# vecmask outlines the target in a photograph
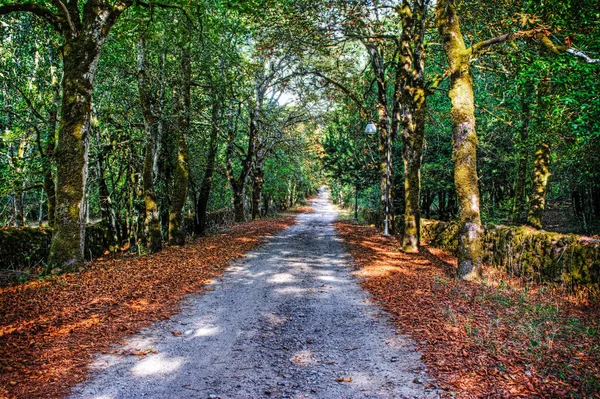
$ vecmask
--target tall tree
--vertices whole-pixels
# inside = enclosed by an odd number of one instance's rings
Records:
[[[13,3],[0,6],[0,15],[16,12],[27,12],[35,14],[53,26],[63,39],[62,53],[63,57],[63,71],[61,116],[55,158],[57,167],[56,188],[56,210],[55,229],[48,264],[65,269],[75,269],[83,259],[85,238],[84,203],[88,168],[89,129],[92,103],[93,84],[101,51],[109,31],[123,11],[133,4],[133,0],[122,0],[114,2],[106,0],[88,0],[82,5],[76,0],[66,1],[54,0],[51,5],[44,1],[33,3]]]
[[[177,157],[171,161],[175,169],[171,191],[171,207],[169,215],[169,240],[171,244],[180,245],[185,245],[185,228],[183,218],[183,210],[187,197],[189,181],[189,153],[187,139],[189,134],[191,113],[191,57],[189,44],[183,44],[181,51],[181,69],[178,87],[174,91],[174,99],[176,104],[175,151],[171,152]]]
[[[138,42],[138,53],[137,74],[140,102],[142,110],[146,140],[143,171],[142,173],[145,209],[145,223],[148,234],[148,248],[151,253],[160,251],[162,247],[162,235],[160,225],[158,206],[154,187],[157,143],[160,139],[159,136],[161,120],[160,119],[162,115],[155,115],[161,111],[158,103],[161,99],[154,95],[153,89],[149,75],[145,41],[145,32],[141,32]],[[164,81],[159,84],[163,85]]]

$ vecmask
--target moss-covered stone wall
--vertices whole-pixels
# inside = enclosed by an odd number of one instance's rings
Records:
[[[484,263],[489,266],[501,268],[516,276],[540,282],[550,282],[564,284],[574,290],[583,287],[591,287],[596,290],[600,282],[600,240],[595,240],[571,234],[563,234],[548,232],[527,227],[503,226],[488,225],[486,228],[483,240],[484,250]],[[423,241],[455,253],[457,246],[457,225],[447,222],[425,220],[422,226],[422,237]]]
[[[42,229],[25,227],[23,228],[5,228],[0,230],[0,270],[15,269],[20,269],[38,266],[46,263],[49,253],[52,235],[52,228],[46,228]],[[86,233],[85,258],[89,259],[98,257],[102,255],[107,247],[107,243],[104,242],[104,231],[102,225],[99,224],[87,226]]]

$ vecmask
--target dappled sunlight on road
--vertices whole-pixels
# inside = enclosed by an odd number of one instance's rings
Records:
[[[131,373],[136,376],[148,376],[167,375],[174,372],[180,368],[181,368],[184,363],[184,359],[179,357],[177,358],[169,358],[165,355],[160,353],[155,355],[146,357],[140,361],[131,369]]]

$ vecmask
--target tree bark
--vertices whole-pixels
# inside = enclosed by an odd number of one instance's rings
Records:
[[[542,229],[542,222],[545,208],[547,183],[550,175],[549,167],[550,159],[550,147],[548,143],[544,141],[540,141],[537,145],[534,157],[534,174],[532,186],[532,198],[531,200],[527,223],[531,226],[538,229]]]
[[[218,148],[218,135],[219,131],[218,127],[219,107],[218,99],[216,100],[212,108],[211,127],[211,132],[209,144],[209,149],[206,166],[203,179],[201,185],[197,203],[196,204],[196,219],[197,217],[196,234],[201,236],[205,234],[206,226],[206,216],[215,167]]]
[[[89,0],[81,8],[76,1],[69,2],[56,13],[39,4],[27,3],[0,6],[0,15],[15,12],[31,12],[46,20],[63,36],[64,41],[62,49],[63,61],[62,101],[61,116],[57,145],[55,154],[57,167],[56,186],[56,209],[55,228],[48,261],[49,268],[58,267],[64,270],[74,270],[83,260],[85,236],[84,202],[88,164],[89,129],[94,77],[96,73],[98,59],[108,33],[120,14],[134,2],[129,0],[118,2],[114,5],[107,1],[93,1]]]
[[[44,190],[46,191],[47,197],[48,224],[51,228],[54,224],[55,218],[56,194],[55,183],[53,177],[53,170],[52,165],[54,161],[55,143],[55,136],[58,124],[58,114],[60,106],[60,82],[56,74],[56,68],[52,66],[51,74],[52,78],[51,85],[53,90],[52,111],[49,118],[48,124],[49,130],[47,147],[46,145],[45,157],[48,163],[44,176]]]
[[[159,213],[154,185],[154,161],[156,157],[155,153],[158,136],[158,122],[155,113],[156,98],[153,94],[148,71],[144,34],[141,34],[138,41],[138,59],[137,70],[138,88],[143,117],[146,136],[145,152],[142,177],[143,179],[143,192],[145,208],[145,227],[147,231],[148,238],[147,247],[150,253],[154,253],[162,250],[162,235],[160,227]]]
[[[262,188],[264,183],[264,179],[263,160],[260,154],[257,154],[257,158],[254,169],[252,175],[252,207],[251,212],[252,220],[255,220],[256,218],[261,216],[261,209]]]
[[[545,209],[547,183],[550,176],[549,163],[550,165],[550,146],[548,142],[548,137],[550,133],[550,90],[551,82],[549,76],[545,75],[538,84],[538,108],[537,112],[538,128],[541,130],[536,138],[532,187],[532,194],[527,221],[527,224],[535,228],[542,229],[542,221]]]
[[[187,193],[189,181],[189,155],[186,137],[189,131],[190,125],[190,120],[191,102],[190,98],[191,76],[191,64],[190,47],[187,45],[182,48],[181,63],[181,77],[179,91],[175,94],[178,110],[176,131],[177,145],[175,168],[173,176],[173,182],[171,200],[171,207],[169,217],[169,240],[172,245],[185,245],[185,227],[183,221],[183,210],[187,197]]]
[[[412,7],[408,0],[403,0],[401,13],[402,21],[401,47],[399,69],[402,85],[401,99],[403,115],[401,119],[403,130],[403,147],[402,154],[404,166],[404,192],[405,198],[404,231],[402,246],[405,252],[417,252],[420,241],[420,223],[421,213],[420,206],[421,178],[420,174],[424,140],[426,99],[423,74],[424,70],[423,43],[427,2],[417,0],[412,2]]]
[[[529,128],[530,111],[528,90],[526,90],[521,99],[522,103],[522,114],[524,118],[520,128],[519,137],[520,153],[517,171],[517,179],[515,184],[514,203],[511,217],[512,223],[520,224],[526,221],[522,218],[526,211],[525,190],[527,175],[527,168],[529,160],[528,132]]]
[[[59,267],[65,270],[74,270],[84,259],[85,228],[84,209],[83,204],[88,172],[89,129],[94,78],[101,48],[106,37],[98,27],[92,32],[81,34],[88,37],[66,38],[63,50],[64,67],[62,113],[55,156],[57,166],[55,231],[52,241],[48,263],[50,267]]]
[[[467,280],[481,278],[482,254],[482,235],[483,231],[480,216],[480,195],[478,185],[477,165],[476,154],[478,141],[475,128],[476,124],[474,112],[474,99],[472,77],[470,71],[470,57],[471,51],[465,47],[455,7],[453,0],[438,0],[436,7],[436,23],[442,40],[449,65],[451,84],[449,95],[451,102],[451,113],[453,136],[453,149],[454,177],[459,209],[458,213],[459,235],[457,252],[458,258],[458,273],[461,278]]]
[[[382,51],[379,46],[370,43],[365,45],[370,56],[370,62],[374,73],[377,90],[378,135],[379,139],[378,149],[380,158],[380,179],[381,201],[381,220],[385,221],[386,212],[388,215],[389,230],[393,230],[394,213],[392,180],[393,172],[393,156],[392,151],[393,147],[392,126],[388,108],[387,89],[387,81],[385,75],[385,66]]]
[[[233,193],[233,200],[235,222],[245,222],[244,195],[246,181],[250,172],[256,149],[256,142],[259,130],[259,117],[266,89],[264,86],[263,77],[258,74],[255,89],[255,101],[253,107],[249,110],[250,117],[246,153],[242,162],[242,167],[238,177],[234,176],[233,167],[233,161],[235,142],[235,128],[229,127],[227,151],[226,172]]]

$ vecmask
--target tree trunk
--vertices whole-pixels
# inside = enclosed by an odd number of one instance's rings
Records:
[[[379,143],[378,148],[380,159],[380,179],[381,201],[381,218],[384,222],[384,233],[386,222],[391,230],[394,217],[392,195],[393,190],[392,187],[393,166],[392,151],[393,146],[392,127],[390,121],[390,117],[387,105],[387,88],[384,63],[382,51],[378,46],[371,44],[366,46],[369,52],[371,64],[375,78],[377,89],[377,95],[378,131]]]
[[[261,216],[261,209],[260,209],[262,193],[262,188],[264,183],[264,179],[263,160],[257,159],[255,167],[253,172],[252,179],[252,212],[251,210],[252,221]]]
[[[534,174],[532,186],[532,197],[527,221],[529,225],[540,230],[542,227],[542,221],[545,208],[547,183],[550,175],[549,167],[550,159],[550,147],[548,143],[542,141],[538,143],[534,157]]]
[[[547,184],[550,173],[549,167],[550,161],[550,146],[548,142],[548,137],[550,133],[550,87],[551,84],[550,79],[547,75],[543,77],[538,86],[538,108],[537,115],[540,132],[536,140],[536,145],[534,157],[534,165],[532,187],[532,194],[527,221],[530,226],[540,229],[542,228],[542,221],[545,209]]]
[[[234,218],[235,222],[245,222],[244,197],[244,190],[243,186],[236,185],[234,188],[232,185],[233,191]]]
[[[270,199],[268,195],[264,195],[263,198],[263,215],[266,216],[269,214],[269,210],[270,210],[269,206],[270,202]]]
[[[84,208],[83,204],[88,172],[88,159],[89,129],[93,87],[93,81],[100,52],[105,36],[95,42],[90,38],[67,39],[63,48],[64,67],[62,113],[55,156],[57,168],[56,187],[56,202],[55,231],[52,241],[48,263],[50,267],[59,267],[65,270],[73,270],[82,262],[84,255],[85,229]]]
[[[58,267],[64,270],[74,270],[83,260],[84,254],[85,232],[84,205],[88,167],[89,129],[92,103],[93,83],[101,50],[110,30],[123,10],[130,6],[133,2],[123,2],[115,5],[105,2],[88,2],[81,10],[77,8],[77,2],[67,3],[66,7],[74,18],[68,20],[66,24],[54,24],[64,37],[62,52],[63,59],[62,104],[58,138],[55,156],[57,169],[56,184],[56,206],[55,229],[48,261],[49,268]]]
[[[51,85],[53,90],[52,111],[49,118],[48,124],[49,128],[48,141],[44,155],[48,163],[46,166],[43,185],[47,195],[48,226],[53,227],[55,219],[56,195],[55,184],[53,177],[52,164],[54,160],[55,144],[55,136],[58,123],[58,114],[60,106],[60,82],[56,74],[56,68],[52,67],[51,71],[52,81]]]
[[[402,28],[399,72],[402,83],[402,90],[401,94],[403,115],[401,119],[403,130],[403,149],[402,154],[404,166],[404,190],[405,200],[403,250],[409,252],[417,252],[420,241],[420,202],[421,180],[420,172],[422,160],[425,124],[425,107],[426,103],[423,73],[424,71],[423,42],[425,25],[424,25],[427,3],[422,1],[413,1],[412,11],[408,0],[402,0]]]
[[[459,238],[457,251],[458,259],[458,273],[461,278],[467,280],[481,278],[482,252],[482,236],[483,232],[480,216],[480,195],[478,185],[477,165],[476,154],[478,141],[475,128],[474,101],[472,77],[470,71],[470,51],[466,49],[460,29],[458,18],[453,0],[438,0],[436,7],[437,18],[436,22],[448,60],[450,72],[451,84],[449,95],[451,102],[451,113],[453,136],[453,149],[454,177],[458,202],[458,208]]]
[[[169,240],[172,245],[185,245],[185,228],[183,222],[183,210],[187,197],[189,173],[189,155],[186,138],[190,127],[190,117],[191,105],[190,98],[191,76],[191,64],[190,49],[187,45],[182,48],[181,65],[181,80],[179,92],[175,93],[178,111],[176,132],[177,138],[177,149],[176,153],[177,157],[174,170],[171,200],[171,208],[169,218]]]
[[[528,90],[522,95],[522,109],[523,121],[520,130],[520,153],[519,162],[517,170],[517,179],[515,185],[514,202],[511,219],[513,223],[519,224],[524,222],[523,217],[526,211],[525,190],[527,174],[527,169],[529,157],[528,135],[530,112],[529,100],[528,96],[529,92]]]
[[[141,34],[138,43],[138,63],[137,68],[138,88],[143,117],[146,136],[145,152],[142,177],[143,177],[143,193],[145,208],[145,224],[147,231],[148,239],[147,246],[150,253],[154,253],[162,250],[162,234],[161,232],[158,208],[154,186],[154,170],[156,154],[155,153],[158,134],[158,124],[156,119],[155,110],[156,101],[153,95],[152,88],[148,74],[148,67],[146,57],[145,40],[143,34]]]
[[[196,218],[197,222],[196,227],[196,233],[200,236],[205,235],[206,225],[206,216],[215,167],[218,148],[218,128],[219,106],[218,102],[213,103],[211,123],[212,122],[211,132],[207,162],[203,179],[201,185],[198,200],[196,204]]]
[[[235,142],[235,130],[230,126],[228,133],[227,158],[226,165],[226,173],[232,189],[234,198],[234,208],[235,222],[241,222],[245,221],[244,199],[244,193],[246,181],[250,172],[256,149],[256,142],[259,131],[259,116],[266,90],[262,84],[260,76],[257,76],[257,83],[255,87],[255,93],[256,97],[254,107],[249,111],[250,115],[250,121],[248,135],[248,142],[245,156],[242,162],[242,167],[238,176],[234,177],[233,166],[233,161]]]

